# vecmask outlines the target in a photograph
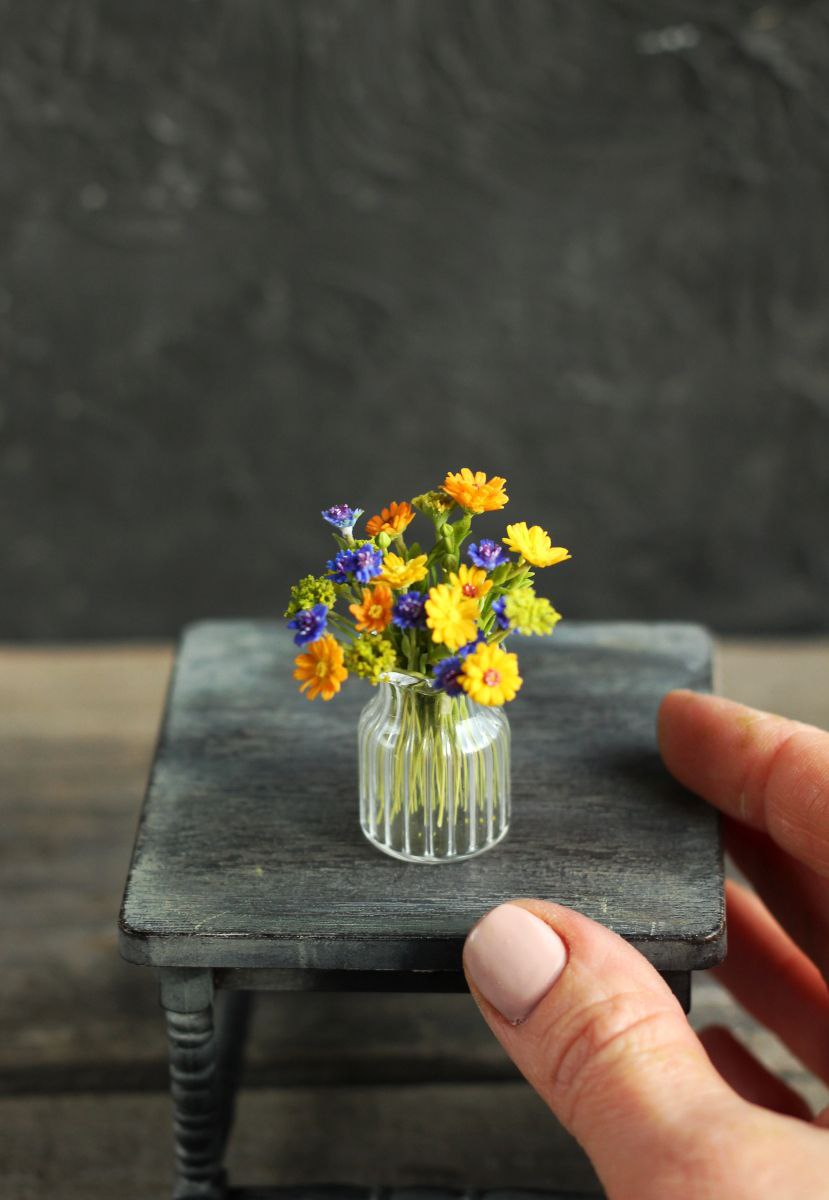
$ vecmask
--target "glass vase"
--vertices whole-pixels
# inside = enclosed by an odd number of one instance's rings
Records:
[[[507,834],[510,816],[510,731],[507,717],[501,708],[479,706],[464,694],[454,697],[433,689],[427,680],[401,672],[385,676],[361,714],[358,730],[360,817],[364,834],[379,850],[409,862],[438,863],[467,859],[491,848]]]

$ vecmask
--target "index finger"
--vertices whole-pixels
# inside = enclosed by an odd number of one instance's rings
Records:
[[[661,703],[657,727],[660,749],[665,765],[679,781],[735,819],[768,833],[784,850],[820,874],[829,877],[829,734],[814,727],[765,713],[722,698],[685,691],[670,692]]]

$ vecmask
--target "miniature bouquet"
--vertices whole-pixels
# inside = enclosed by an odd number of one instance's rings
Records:
[[[514,699],[522,684],[517,655],[504,645],[509,634],[550,635],[560,618],[550,601],[535,594],[535,571],[570,559],[567,549],[553,546],[545,529],[522,522],[508,525],[501,542],[482,537],[466,546],[474,516],[506,507],[505,479],[463,469],[446,475],[441,487],[408,501],[394,502],[366,522],[363,535],[354,532],[363,511],[339,503],[321,513],[332,529],[337,550],[323,574],[307,576],[292,588],[286,616],[298,648],[293,672],[308,700],[332,700],[350,673],[381,687],[361,716],[359,731],[361,823],[368,838],[386,852],[409,860],[434,862],[467,857],[491,846],[506,834],[509,818],[509,725],[501,707]],[[430,547],[406,538],[418,511],[433,527]]]

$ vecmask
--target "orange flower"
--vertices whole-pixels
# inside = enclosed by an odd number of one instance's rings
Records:
[[[457,573],[450,573],[450,582],[459,587],[463,595],[468,598],[481,600],[492,587],[492,582],[488,579],[486,570],[475,567],[470,567],[465,564],[461,564]]]
[[[391,502],[388,508],[383,508],[380,514],[373,516],[367,521],[366,531],[372,538],[381,532],[385,532],[393,536],[403,533],[414,518],[414,512],[409,503],[405,502]]]
[[[355,618],[357,631],[379,633],[386,629],[391,622],[392,610],[394,601],[391,590],[385,583],[378,583],[372,589],[362,588],[362,602],[351,604],[349,610]]]
[[[297,655],[295,659],[294,678],[301,681],[300,692],[307,692],[307,700],[312,701],[321,693],[324,701],[329,701],[339,692],[342,683],[347,677],[348,673],[343,664],[344,655],[342,647],[329,633],[307,646],[306,651]]]
[[[502,477],[492,477],[488,481],[485,472],[479,471],[473,474],[469,468],[463,468],[456,474],[448,473],[442,486],[443,490],[454,499],[457,504],[471,513],[475,514],[502,509],[509,500],[504,491],[506,480]]]

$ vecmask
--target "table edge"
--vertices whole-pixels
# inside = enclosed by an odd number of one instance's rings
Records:
[[[293,935],[191,934],[183,931],[155,934],[133,928],[120,919],[118,934],[120,956],[133,965],[222,969],[255,968],[297,970],[460,971],[465,934],[447,936],[340,934],[297,937]],[[714,927],[693,936],[634,936],[623,938],[659,970],[679,971],[707,969],[720,963],[726,955],[726,919],[723,911]]]

